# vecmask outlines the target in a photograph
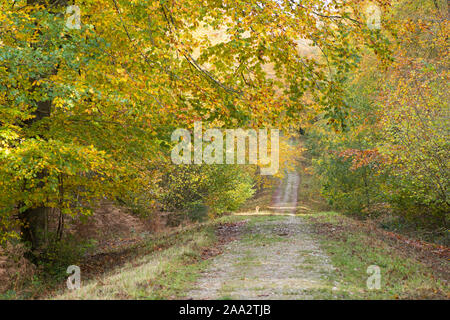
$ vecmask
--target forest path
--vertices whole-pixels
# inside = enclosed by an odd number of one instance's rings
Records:
[[[300,177],[296,172],[289,172],[280,183],[273,197],[271,211],[278,215],[254,215],[248,216],[248,223],[241,229],[239,238],[227,244],[223,249],[223,254],[214,257],[208,269],[204,272],[186,297],[194,299],[312,299],[330,285],[325,283],[333,268],[328,258],[320,248],[318,242],[305,219],[294,215],[297,205],[297,194]]]

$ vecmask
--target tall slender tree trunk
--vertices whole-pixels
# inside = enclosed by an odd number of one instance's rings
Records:
[[[46,223],[49,212],[49,208],[42,206],[40,207],[29,208],[19,214],[19,218],[21,222],[21,232],[23,241],[31,243],[31,249],[34,250],[39,249],[45,241],[47,237],[47,228]],[[50,116],[51,108],[51,101],[37,102],[37,108],[34,113],[35,117],[30,120],[25,124],[29,126],[38,121]],[[40,179],[44,178],[46,174],[44,170],[38,173],[37,178]]]
[[[44,243],[47,239],[47,232],[48,226],[47,224],[50,208],[43,206],[29,208],[19,214],[19,218],[21,222],[21,232],[23,241],[31,243],[31,248],[33,251],[41,248]],[[47,100],[45,101],[37,101],[36,104],[37,108],[34,112],[34,117],[25,123],[25,126],[30,126],[50,116],[52,105],[52,100]],[[38,4],[47,6],[47,8],[67,7],[68,0],[52,0],[48,1],[38,0],[27,0],[27,5],[34,5]],[[37,178],[42,180],[47,174],[44,170],[38,173]],[[37,43],[31,45],[36,48],[46,45]],[[49,70],[47,75],[55,74],[58,70]]]

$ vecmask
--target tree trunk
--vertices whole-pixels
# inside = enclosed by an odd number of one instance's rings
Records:
[[[31,243],[31,247],[32,251],[37,250],[47,241],[47,231],[48,227],[47,222],[48,216],[50,212],[50,208],[43,206],[38,206],[36,207],[29,208],[19,214],[19,218],[21,222],[21,226],[22,240]],[[52,104],[51,99],[46,101],[40,101],[36,102],[37,107],[34,113],[35,117],[25,122],[25,126],[30,126],[46,117],[50,117]],[[65,8],[68,4],[68,0],[51,0],[47,1],[41,0],[27,0],[27,5],[33,5],[38,4],[46,6],[48,8]],[[44,169],[43,171],[37,174],[38,179],[42,179],[47,174]],[[41,46],[45,46],[45,44],[33,43],[31,47],[38,48]],[[57,69],[49,70],[47,75],[55,74],[57,73]],[[35,86],[32,90],[36,88]]]
[[[49,211],[49,208],[42,206],[27,209],[19,214],[19,218],[21,222],[21,232],[23,241],[31,243],[31,248],[33,251],[41,248],[47,238],[47,224],[46,224]],[[34,113],[34,117],[24,124],[29,126],[45,118],[50,116],[51,108],[51,101],[44,101],[40,102],[37,102],[37,108]],[[37,174],[37,179],[42,179],[47,174],[43,171]]]
[[[19,214],[19,218],[21,221],[21,225],[22,239],[23,241],[31,243],[32,250],[37,250],[42,247],[45,241],[46,237],[46,222],[49,211],[49,208],[45,207],[39,207],[35,208],[31,208]]]
[[[40,249],[47,239],[47,220],[50,209],[44,206],[40,206],[29,208],[19,214],[19,218],[21,222],[21,234],[23,241],[31,243],[31,247],[32,251]],[[30,126],[37,122],[38,122],[45,118],[50,116],[52,104],[51,100],[36,102],[37,107],[34,113],[34,118],[31,119],[25,122],[25,126]],[[60,6],[67,6],[67,0],[62,1],[58,0],[43,1],[41,0],[27,0],[27,5],[34,5],[36,4],[45,5],[49,8],[54,8]],[[45,170],[37,174],[38,179],[42,179],[46,174]],[[32,47],[37,48],[43,45],[38,43],[36,44],[32,43]],[[48,74],[55,74],[58,70],[49,70]],[[37,87],[34,87],[30,90],[33,90]]]
[[[39,250],[45,243],[47,239],[47,221],[50,210],[50,208],[43,206],[32,208],[27,209],[19,214],[18,216],[21,222],[21,235],[22,241],[30,243],[32,251]]]

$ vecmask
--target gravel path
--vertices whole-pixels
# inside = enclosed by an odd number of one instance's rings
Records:
[[[194,299],[218,299],[222,298],[243,299],[312,299],[314,293],[324,287],[324,277],[333,270],[327,257],[322,252],[313,238],[302,218],[293,216],[286,216],[274,221],[251,222],[243,231],[240,238],[226,245],[223,254],[214,258],[210,267],[188,296]]]
[[[224,248],[224,253],[214,258],[211,265],[196,284],[194,289],[189,292],[188,297],[195,299],[218,299],[222,298],[239,299],[313,299],[316,293],[330,288],[325,279],[333,270],[328,258],[321,250],[309,229],[308,225],[301,217],[292,215],[283,216],[249,217],[249,222],[241,231],[239,239],[228,243]],[[273,206],[285,205],[288,196],[283,193],[295,190],[299,180],[292,175],[288,175],[287,188],[280,183],[278,194],[275,198]]]

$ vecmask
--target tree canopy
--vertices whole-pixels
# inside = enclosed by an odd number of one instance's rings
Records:
[[[28,0],[29,1],[0,1],[0,220],[7,231],[12,211],[18,209],[20,214],[39,207],[59,208],[65,214],[89,213],[89,203],[102,197],[115,198],[138,188],[152,189],[159,177],[158,164],[168,157],[171,132],[178,127],[191,128],[194,122],[200,120],[210,127],[285,127],[302,119],[312,119],[319,113],[324,113],[328,122],[338,128],[344,125],[348,109],[343,98],[343,83],[349,70],[356,66],[364,49],[373,48],[381,61],[388,62],[388,40],[379,31],[368,28],[362,1],[230,1],[166,0],[154,1],[88,0],[84,1]],[[308,56],[298,49],[300,41],[319,50],[320,54]],[[79,6],[80,18],[74,17],[76,10],[66,10],[69,5]],[[215,32],[224,37],[219,42],[210,35]],[[79,21],[79,28],[71,28],[70,24]],[[388,6],[387,2],[379,1],[381,7]],[[5,232],[3,238],[12,234]]]

